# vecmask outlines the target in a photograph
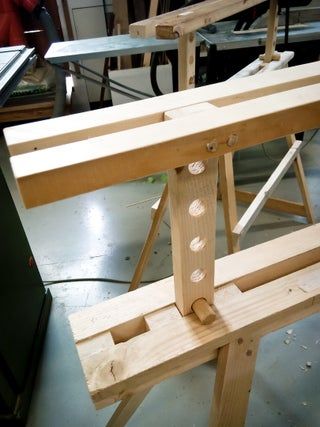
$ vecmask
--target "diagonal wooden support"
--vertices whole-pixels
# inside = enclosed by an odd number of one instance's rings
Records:
[[[244,235],[255,220],[264,206],[266,201],[273,192],[277,187],[283,177],[294,161],[297,157],[301,149],[302,145],[302,141],[295,141],[287,153],[281,161],[266,183],[261,189],[255,198],[241,218],[235,227],[233,233],[238,240],[242,235]]]
[[[106,427],[121,427],[125,426],[136,410],[140,405],[148,393],[149,393],[150,389],[146,389],[139,393],[136,393],[122,400],[116,410],[107,424]]]

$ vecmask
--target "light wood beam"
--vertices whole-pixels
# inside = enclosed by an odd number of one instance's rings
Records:
[[[227,17],[258,4],[262,3],[264,0],[234,0],[208,0],[201,3],[183,8],[148,19],[134,23],[129,26],[129,32],[131,36],[146,38],[155,36],[159,38],[171,39],[183,36],[209,24]]]
[[[164,95],[160,97],[135,102],[134,110],[131,103],[121,105],[110,108],[104,108],[82,113],[40,121],[35,123],[28,123],[4,129],[4,133],[10,154],[15,155],[86,139],[163,121],[164,113],[172,109],[176,109],[203,102],[209,102],[218,106],[224,106],[239,102],[312,84],[320,83],[320,61],[299,66],[283,70],[279,70],[262,75],[260,74],[242,79],[241,85],[235,80],[197,88],[192,91],[187,91]]]
[[[228,106],[209,112],[196,113],[193,118],[183,117],[174,121],[168,121],[87,140],[12,157],[11,162],[25,205],[31,207],[90,191],[120,182],[131,180],[159,172],[176,168],[195,161],[218,157],[226,153],[261,143],[285,135],[320,126],[320,84],[305,87]]]
[[[319,311],[320,299],[320,286],[319,282],[320,262],[304,269],[258,287],[228,301],[215,302],[217,317],[212,325],[202,325],[194,314],[189,315],[173,320],[169,328],[158,328],[131,337],[128,341],[115,345],[107,350],[97,351],[82,360],[82,364],[92,398],[97,408],[102,407],[137,391],[141,391],[171,376],[179,374],[214,358],[216,350],[240,338],[263,335]],[[143,288],[125,295],[132,299],[118,314],[120,324],[128,308],[139,303],[143,305],[146,300],[134,294],[147,288]],[[157,299],[157,291],[152,298]],[[140,307],[142,313],[144,308]]]

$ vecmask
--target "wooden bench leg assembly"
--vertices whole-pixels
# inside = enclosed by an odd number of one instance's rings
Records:
[[[237,252],[215,261],[215,231],[218,165],[224,206],[228,213],[226,224],[231,230],[236,220],[235,196],[231,153],[280,137],[320,126],[320,62],[269,72],[263,72],[288,62],[291,53],[283,52],[277,61],[249,64],[240,85],[233,79],[223,83],[140,101],[134,105],[113,107],[98,115],[90,111],[74,121],[64,117],[34,124],[32,130],[26,124],[5,131],[13,171],[26,207],[32,207],[168,170],[168,182],[142,255],[142,264],[130,289],[137,288],[168,199],[170,206],[174,276],[101,303],[70,316],[70,324],[91,399],[97,409],[121,401],[107,426],[124,426],[152,387],[166,379],[218,358],[217,370],[210,419],[211,427],[240,427],[244,425],[260,337],[320,311],[320,225],[315,225],[242,251]],[[223,0],[208,0],[173,13],[166,14],[164,22],[158,17],[152,18],[152,35],[167,34],[180,37],[180,57],[189,59],[183,66],[184,86],[193,84],[194,30],[257,4],[262,0]],[[294,163],[305,205],[310,206],[301,161],[298,155],[301,144],[292,136],[287,136],[290,160],[296,159]],[[271,0],[270,35],[263,61],[274,59],[277,2]],[[150,37],[150,25],[134,27],[137,32]],[[236,251],[238,243],[229,231],[229,250]],[[288,166],[277,169],[276,181]],[[314,221],[311,210],[305,209],[308,220]],[[250,77],[252,67],[258,72]]]

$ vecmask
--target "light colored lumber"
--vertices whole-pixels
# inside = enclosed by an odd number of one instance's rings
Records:
[[[202,112],[194,114],[192,118],[186,117],[120,132],[100,137],[12,157],[11,164],[26,207],[31,207],[101,188],[117,183],[142,177],[165,170],[169,170],[202,159],[204,160],[270,140],[280,136],[320,126],[320,84],[287,91],[216,109],[212,112]],[[229,137],[236,138],[236,143],[230,144]]]
[[[304,172],[302,161],[300,154],[299,153],[295,160],[293,165],[295,174],[297,179],[301,194],[305,213],[303,214],[306,216],[309,223],[314,224],[315,220],[314,214],[312,208],[309,192],[307,186],[306,178]],[[288,135],[286,138],[288,146],[290,147],[294,144],[295,140],[295,135]]]
[[[305,216],[305,206],[301,203],[286,200],[278,198],[269,198],[266,202],[264,207],[268,209],[274,210],[287,213],[290,213],[294,215]],[[244,203],[251,203],[254,199],[256,197],[256,193],[242,190],[236,189],[235,193],[237,201]]]
[[[195,85],[195,74],[196,36],[194,31],[179,38],[178,47],[178,82],[179,90],[183,90],[193,88]]]
[[[168,177],[172,247],[172,252],[176,305],[183,316],[192,312],[192,305],[198,298],[203,298],[212,306],[214,295],[213,281],[214,277],[214,265],[212,261],[215,251],[215,219],[216,211],[218,159],[209,159],[211,160],[197,162],[176,170],[169,170]]]
[[[267,181],[260,190],[257,195],[239,221],[233,230],[233,234],[237,236],[241,236],[245,234],[257,217],[264,205],[269,196],[270,196],[277,187],[283,177],[292,164],[294,160],[300,152],[303,142],[301,141],[295,141],[272,174]]]
[[[15,155],[81,140],[163,121],[163,116],[166,111],[204,102],[209,102],[218,106],[223,106],[295,88],[320,82],[320,61],[276,71],[263,75],[259,74],[242,79],[241,85],[235,80],[197,88],[192,91],[187,91],[164,95],[160,97],[135,102],[133,109],[131,103],[91,111],[37,122],[24,124],[4,129],[5,138],[11,155]]]
[[[145,20],[134,23],[129,26],[130,36],[146,38],[155,36],[161,38],[170,39],[180,37],[207,25],[215,22],[258,4],[263,2],[263,0],[248,0],[244,2],[241,0],[207,0],[207,1],[170,12]]]
[[[239,242],[234,238],[232,231],[237,223],[237,210],[235,192],[234,182],[233,163],[233,157],[231,152],[219,158],[219,188],[221,192],[221,196],[223,205],[223,209],[225,225],[225,230],[227,239],[228,254],[236,252],[240,250]]]
[[[139,285],[141,281],[143,272],[147,264],[150,257],[151,251],[155,240],[166,209],[168,202],[168,188],[166,184],[159,202],[158,208],[155,213],[152,220],[150,228],[139,257],[129,289],[129,291],[135,290]]]
[[[278,19],[279,21],[278,10],[278,0],[270,0],[269,12],[268,19],[268,25],[266,43],[265,49],[265,53],[262,58],[265,63],[268,63],[275,59],[279,59],[279,54],[275,50],[277,39]]]
[[[112,2],[112,6],[115,17],[115,27],[117,31],[117,34],[127,34],[129,30],[128,9],[128,4],[127,0],[117,0]],[[131,68],[132,66],[131,56],[127,55],[127,56],[118,57],[118,61],[120,68],[124,69]]]
[[[159,0],[150,0],[150,3],[148,17],[149,19],[157,15],[157,12]],[[148,52],[144,54],[143,65],[144,66],[149,66],[150,64],[151,54],[152,53]]]
[[[320,250],[319,246],[320,236],[320,224],[316,224],[236,253],[216,260],[215,265],[215,294],[223,285],[234,282],[241,291],[245,291],[259,285],[296,271],[320,261]],[[126,293],[109,301],[105,301],[101,303],[70,316],[74,338],[77,343],[84,340],[93,335],[97,336],[106,330],[114,328],[121,320],[123,323],[130,322],[138,316],[144,316],[149,313],[155,312],[161,308],[169,306],[175,302],[173,282],[173,276],[163,280],[135,290],[137,304],[130,306],[131,293]],[[122,307],[126,307],[125,314]]]
[[[220,348],[235,340],[249,336],[260,336],[319,311],[320,299],[320,286],[319,281],[320,265],[319,263],[248,291],[236,300],[219,305],[216,301],[217,317],[213,325],[202,325],[193,313],[174,321],[170,328],[158,328],[133,337],[129,341],[113,346],[107,350],[97,351],[82,360],[82,364],[91,396],[97,408],[104,406],[133,393],[141,391],[171,376],[179,374],[215,357],[216,349]],[[131,299],[131,303],[122,307],[122,312],[126,312],[130,306],[137,304],[138,296],[134,294],[142,289],[126,294]],[[318,284],[304,290],[300,288],[301,284],[308,285],[308,283]],[[124,313],[119,313],[120,321]],[[153,298],[158,298],[156,293]]]
[[[124,427],[132,416],[136,410],[140,405],[148,393],[149,393],[150,389],[145,389],[145,390],[131,395],[122,400],[116,410],[107,424],[106,427]]]
[[[262,60],[258,58],[249,64],[238,72],[228,79],[228,81],[233,79],[242,78],[260,73],[264,73],[266,72],[278,70],[286,67],[291,59],[294,57],[294,52],[290,51],[287,51],[279,53],[280,57],[279,60],[273,60],[267,63]]]
[[[233,341],[219,349],[217,368],[217,372],[215,380],[214,393],[209,424],[210,427],[241,427],[245,425],[248,404],[252,382],[255,370],[255,365],[259,344],[259,338],[254,338],[249,336],[245,336]]]

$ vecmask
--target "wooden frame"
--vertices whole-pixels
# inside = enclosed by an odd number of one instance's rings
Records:
[[[319,311],[320,296],[319,273],[320,267],[319,226],[313,226],[250,249],[225,257],[215,263],[215,277],[210,273],[214,256],[206,224],[214,223],[215,205],[215,191],[216,161],[223,154],[279,136],[320,125],[320,85],[311,78],[309,83],[297,71],[305,70],[304,66],[295,68],[297,81],[291,81],[292,89],[220,107],[210,104],[203,109],[203,105],[187,106],[177,111],[169,110],[170,120],[131,129],[84,141],[70,143],[66,134],[67,144],[13,156],[11,162],[22,195],[27,206],[33,206],[162,170],[170,168],[169,193],[175,236],[172,243],[173,255],[178,261],[174,277],[113,299],[71,316],[70,320],[78,351],[91,396],[97,408],[121,400],[123,401],[108,425],[124,425],[151,387],[166,378],[180,373],[218,356],[218,371],[211,417],[211,426],[225,426],[226,401],[230,408],[228,420],[238,420],[236,425],[242,425],[245,419],[249,388],[253,376],[256,354],[260,337],[275,329]],[[274,79],[275,72],[264,75],[265,81]],[[33,125],[35,136],[43,124],[37,123]],[[222,84],[228,94],[230,82]],[[18,128],[13,128],[8,134],[13,135]],[[304,87],[299,87],[299,81],[304,81]],[[245,371],[244,380],[238,380]],[[119,160],[123,168],[117,167]],[[212,199],[206,200],[208,193]]]
[[[240,88],[234,80],[221,84],[136,103],[134,108],[114,108],[98,123],[92,123],[92,113],[78,115],[75,120],[38,123],[32,126],[32,139],[20,134],[28,129],[24,126],[6,130],[5,134],[12,157],[11,163],[23,200],[28,208],[168,169],[168,187],[172,227],[173,277],[102,303],[71,316],[70,321],[79,356],[93,402],[97,408],[122,400],[108,424],[110,426],[124,426],[152,386],[171,376],[176,375],[218,357],[217,374],[209,425],[216,427],[242,426],[244,422],[260,337],[269,332],[319,311],[320,299],[320,226],[316,225],[221,259],[214,263],[214,246],[218,161],[221,156],[229,160],[233,151],[320,125],[320,101],[319,62],[285,70],[244,78]],[[193,42],[191,19],[184,16],[189,35],[183,35],[181,42],[181,57],[185,61],[180,83],[187,88],[194,83],[191,64]],[[206,3],[221,5],[222,0],[214,0]],[[287,143],[297,149],[292,137]],[[65,126],[53,129],[58,124]]]

